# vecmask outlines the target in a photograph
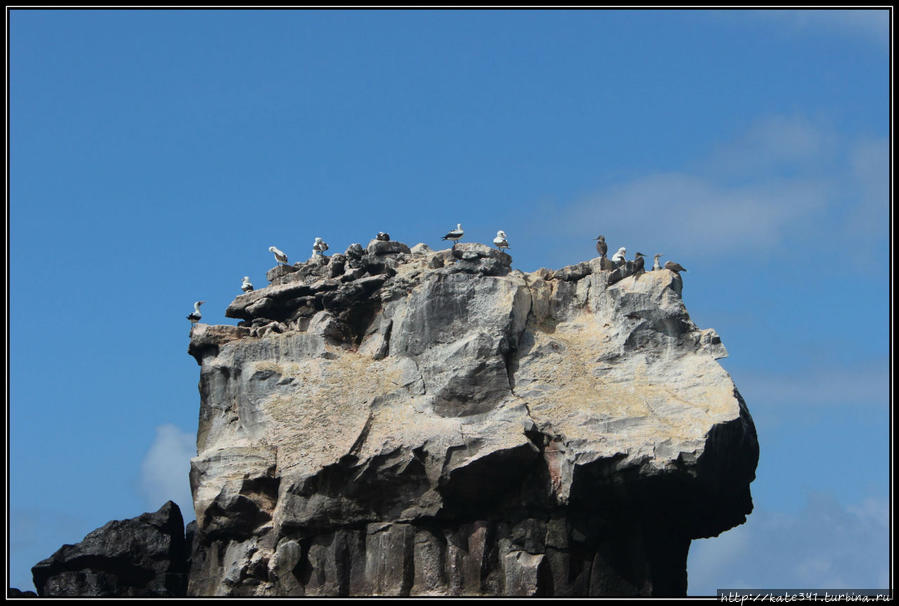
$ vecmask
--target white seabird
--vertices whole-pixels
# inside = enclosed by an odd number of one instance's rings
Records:
[[[202,315],[200,311],[200,306],[206,301],[198,301],[194,303],[194,311],[187,316],[187,320],[188,318],[193,326],[202,319]]]
[[[613,255],[611,260],[618,265],[620,265],[625,262],[626,247],[620,247],[617,252]]]
[[[499,229],[496,236],[493,240],[494,245],[501,250],[509,248],[509,244],[505,232]]]
[[[457,224],[457,228],[447,233],[442,239],[445,240],[452,240],[454,245],[457,240],[461,239],[464,234],[461,224]]]
[[[662,268],[658,259],[663,255],[660,253],[654,255],[654,262],[652,267],[652,271],[656,271],[661,269]]]
[[[321,255],[330,247],[325,243],[321,237],[316,237],[313,246],[313,255],[317,254]]]
[[[273,253],[277,262],[287,264],[288,260],[286,253],[285,253],[274,246],[270,246],[268,250]]]
[[[241,288],[244,292],[249,292],[254,290],[254,288],[250,281],[249,276],[244,276],[242,281]]]

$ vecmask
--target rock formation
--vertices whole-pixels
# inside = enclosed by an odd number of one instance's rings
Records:
[[[79,544],[64,545],[51,556],[31,568],[34,582],[39,597],[173,597],[185,595],[187,583],[188,557],[183,520],[179,507],[169,500],[156,512],[143,514],[135,518],[121,521],[112,521],[88,534]]]
[[[188,350],[199,362],[201,403],[197,445],[190,476],[197,519],[188,589],[190,596],[459,595],[685,595],[687,554],[691,539],[714,536],[744,521],[752,506],[749,485],[754,478],[759,449],[752,420],[728,373],[715,361],[727,354],[714,329],[701,330],[691,321],[682,300],[682,277],[666,269],[628,276],[628,266],[602,271],[599,258],[555,271],[541,270],[528,274],[512,269],[509,255],[476,243],[459,243],[447,251],[376,240],[335,255],[270,270],[267,287],[235,297],[225,315],[240,320],[238,326],[195,325]]]
[[[7,598],[20,598],[37,597],[37,594],[35,592],[28,590],[24,591],[17,589],[19,588],[9,587],[7,593]]]

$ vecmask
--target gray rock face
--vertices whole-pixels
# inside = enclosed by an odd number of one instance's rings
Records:
[[[682,302],[682,277],[668,270],[627,275],[627,267],[603,270],[599,258],[555,271],[512,271],[510,255],[483,245],[464,242],[444,251],[374,240],[367,249],[348,249],[339,272],[330,263],[297,264],[292,271],[272,276],[271,286],[237,297],[225,314],[241,320],[239,327],[196,326],[189,347],[200,365],[201,404],[197,455],[190,463],[195,512],[188,596],[480,595],[685,595],[687,550],[693,538],[714,536],[744,521],[752,506],[749,485],[754,478],[759,449],[752,418],[729,376],[715,360],[728,355],[715,331],[696,327]]]
[[[79,544],[63,545],[56,553],[32,567],[34,583],[40,597],[173,597],[185,595],[187,586],[188,556],[183,520],[178,506],[169,500],[158,511],[122,521],[112,521],[88,534]]]
[[[378,255],[404,253],[408,254],[411,253],[410,248],[405,244],[400,242],[386,240],[388,241],[374,239],[370,241],[367,247],[367,254]]]

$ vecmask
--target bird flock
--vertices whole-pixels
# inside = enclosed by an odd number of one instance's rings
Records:
[[[600,265],[601,269],[613,270],[622,266],[629,267],[626,258],[626,247],[622,246],[613,255],[611,259],[607,258],[608,246],[603,235],[599,235],[595,240],[597,252],[600,256]],[[678,263],[668,261],[661,267],[659,260],[662,254],[658,253],[654,255],[653,271],[667,269],[676,273],[687,270]],[[323,257],[325,251],[329,249],[328,244],[320,237],[316,237],[313,244],[312,259]],[[464,231],[460,223],[441,238],[453,242],[454,249],[456,244],[464,236]],[[493,244],[502,252],[510,248],[508,238],[504,230],[499,230],[493,240]],[[194,311],[187,316],[192,328],[203,318],[199,308],[206,301],[196,301],[194,305]],[[273,254],[277,263],[288,265],[288,255],[273,245],[267,249]],[[636,251],[632,267],[635,273],[640,273],[644,271],[644,254]],[[254,288],[248,276],[244,276],[242,280],[241,289],[244,293],[252,292]],[[377,232],[376,241],[390,241],[390,236],[385,232]],[[353,245],[360,249],[362,245]]]
[[[600,264],[602,269],[615,269],[627,264],[626,256],[626,247],[620,247],[609,261],[606,256],[608,248],[604,235],[599,235],[596,239],[596,249],[600,257]],[[658,261],[662,254],[658,253],[654,255],[654,262],[651,270],[656,271],[664,268],[679,274],[680,271],[688,271],[678,263],[671,261],[667,261],[662,267]],[[633,264],[634,273],[645,271],[644,253],[636,252],[632,262]]]

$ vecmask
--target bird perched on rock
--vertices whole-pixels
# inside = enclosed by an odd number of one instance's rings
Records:
[[[645,266],[644,255],[640,252],[636,252],[634,262],[634,274],[645,272]]]
[[[192,326],[201,320],[202,316],[200,310],[200,306],[206,302],[204,301],[198,301],[194,303],[194,311],[187,316],[187,319],[191,321]]]
[[[275,257],[277,262],[285,264],[289,263],[288,262],[288,257],[285,253],[274,246],[270,246],[268,250],[273,253]]]
[[[664,268],[677,273],[681,271],[688,271],[679,264],[671,261],[667,261],[664,266]]]
[[[383,232],[379,232],[376,236],[376,240],[383,241],[390,241],[390,237],[388,233]]]
[[[616,265],[620,265],[626,262],[625,256],[626,252],[626,248],[621,246],[611,259]]]
[[[505,232],[499,229],[496,236],[493,240],[494,245],[501,250],[509,248],[509,244]]]
[[[321,237],[316,237],[314,242],[313,249],[313,254],[321,255],[328,249],[328,245],[325,243]]]
[[[654,255],[654,262],[652,267],[652,271],[656,271],[661,269],[662,268],[658,259],[663,255],[660,253]]]
[[[596,249],[600,257],[605,257],[608,249],[607,244],[603,235],[599,235],[596,239]]]
[[[457,224],[457,228],[447,233],[442,239],[445,240],[449,240],[453,241],[453,245],[460,239],[461,239],[464,234],[461,224]]]
[[[249,276],[244,276],[241,286],[241,289],[246,293],[254,290],[254,288],[250,281]]]

